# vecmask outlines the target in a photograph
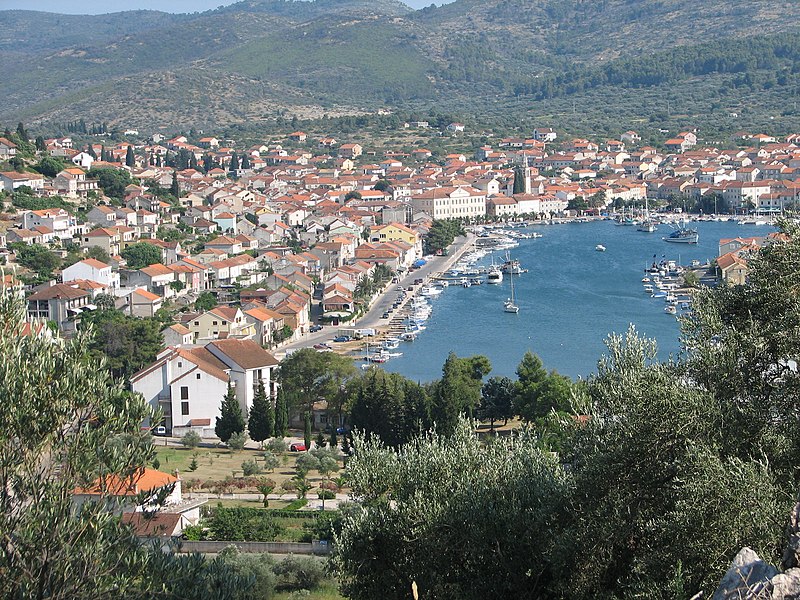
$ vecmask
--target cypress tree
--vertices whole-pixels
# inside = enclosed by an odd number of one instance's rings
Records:
[[[251,407],[248,422],[248,429],[250,438],[256,442],[260,442],[272,437],[275,427],[274,413],[266,394],[263,381],[259,381],[255,388],[255,393],[253,403]]]
[[[312,428],[311,413],[307,411],[304,414],[304,441],[306,449],[310,449],[311,445],[311,438]]]
[[[171,189],[171,194],[176,198],[180,198],[180,190],[177,177],[177,171],[173,170],[172,176]],[[251,439],[256,439],[251,436]]]
[[[239,160],[237,155],[234,151],[234,153],[232,153],[229,165],[229,170],[231,173],[235,173],[239,168]]]
[[[19,137],[21,141],[26,142],[28,141],[28,136],[27,131],[26,131],[22,122],[19,122],[17,127],[16,132]]]
[[[244,153],[242,156],[240,165],[241,169],[249,169],[251,166],[248,156]]]
[[[525,189],[524,172],[520,166],[516,166],[514,169],[513,194],[519,194],[524,193]]]
[[[288,407],[283,389],[279,389],[277,394],[275,408],[275,437],[282,438],[288,434]]]
[[[125,162],[126,166],[131,167],[135,166],[135,159],[132,145],[128,145],[126,155]]]
[[[215,432],[217,436],[223,442],[227,442],[234,433],[240,433],[245,431],[245,424],[240,405],[236,397],[235,390],[229,382],[227,392],[222,401],[220,411],[220,417],[216,418]]]

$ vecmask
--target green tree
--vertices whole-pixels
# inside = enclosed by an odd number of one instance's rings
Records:
[[[173,197],[177,199],[180,198],[180,189],[176,170],[173,170],[170,191]]]
[[[99,246],[92,246],[87,249],[86,254],[85,253],[86,258],[92,258],[106,264],[110,264],[111,259],[107,251]]]
[[[521,166],[517,165],[514,169],[513,190],[512,188],[513,194],[521,194],[525,192],[525,182],[524,171]]]
[[[133,149],[133,145],[128,145],[126,153],[125,162],[126,166],[131,167],[135,167],[135,158]]]
[[[17,262],[21,265],[35,272],[41,280],[46,280],[52,278],[54,270],[59,268],[61,264],[61,259],[46,247],[39,244],[28,245],[23,243],[12,243],[9,247],[15,251]]]
[[[229,172],[234,173],[234,174],[238,171],[239,167],[239,160],[236,152],[233,152],[231,156],[228,168]]]
[[[198,447],[201,441],[200,435],[194,430],[190,430],[181,438],[181,442],[185,447],[190,448],[194,448]]]
[[[252,584],[217,562],[198,557],[181,557],[139,543],[131,530],[107,507],[121,507],[115,485],[99,485],[97,499],[76,509],[73,490],[97,483],[117,481],[130,486],[140,477],[142,467],[153,462],[155,454],[150,435],[141,429],[142,422],[159,420],[140,395],[128,393],[101,362],[85,359],[89,332],[79,332],[75,338],[55,344],[50,339],[23,335],[25,305],[16,295],[0,292],[0,445],[0,472],[6,493],[0,494],[0,528],[6,541],[0,552],[0,598],[46,597],[55,600],[82,598],[110,599],[122,594],[127,598],[178,597],[204,597],[216,589],[215,597],[233,600],[248,591]],[[126,496],[125,503],[139,503],[145,499]]]
[[[261,442],[273,436],[275,427],[274,410],[267,396],[264,386],[263,381],[259,380],[255,388],[255,393],[248,420],[248,429],[250,438],[257,442]]]
[[[492,377],[485,383],[481,389],[481,402],[476,413],[481,420],[490,420],[490,430],[494,432],[494,422],[497,420],[503,420],[505,424],[513,415],[513,401],[515,394],[515,386],[513,381],[507,377]]]
[[[85,313],[82,319],[82,327],[91,327],[91,340],[88,346],[90,354],[96,358],[104,358],[108,367],[115,376],[127,380],[138,371],[155,361],[156,356],[163,347],[162,325],[158,320],[147,318],[139,318],[128,316],[117,310],[101,310]]]
[[[792,503],[791,497],[781,493],[768,463],[755,456],[745,460],[724,454],[724,438],[730,434],[720,411],[726,410],[705,390],[681,375],[679,365],[656,363],[656,342],[641,338],[631,329],[625,336],[610,335],[607,354],[600,360],[597,377],[590,381],[581,411],[589,417],[565,446],[575,489],[568,495],[565,516],[553,555],[558,564],[572,565],[559,584],[569,585],[571,598],[622,597],[675,598],[675,587],[680,587],[679,597],[691,597],[702,589],[714,589],[732,557],[743,544],[753,547],[763,556],[772,556],[781,536],[783,519]]]
[[[120,200],[124,197],[126,187],[132,183],[130,173],[124,169],[106,168],[93,168],[87,173],[87,177],[97,179],[99,186],[107,196]]]
[[[282,438],[288,435],[289,415],[289,411],[285,393],[281,388],[279,388],[276,396],[275,411],[275,438]]]
[[[348,387],[349,421],[353,428],[368,434],[376,435],[387,445],[397,447],[407,442],[420,432],[429,429],[433,424],[431,413],[431,399],[426,390],[414,382],[398,374],[390,373],[378,368],[368,370],[362,377],[354,380]]]
[[[64,161],[58,158],[50,156],[44,156],[34,168],[40,173],[48,177],[53,178],[66,167]]]
[[[216,418],[215,432],[217,436],[223,443],[227,443],[234,433],[242,433],[245,429],[244,417],[234,389],[229,382],[226,394],[223,399],[220,408],[220,416]]]
[[[540,449],[536,437],[526,434],[486,444],[475,438],[472,422],[459,421],[450,437],[429,434],[397,451],[385,448],[378,440],[354,435],[355,452],[348,462],[352,494],[362,499],[360,508],[345,515],[332,560],[344,595],[355,600],[365,600],[378,597],[394,600],[409,598],[412,581],[416,583],[422,598],[544,598],[557,572],[566,566],[551,563],[548,551],[559,532],[552,525],[562,509],[564,494],[569,493],[568,480],[558,462]]]
[[[138,269],[146,267],[150,265],[160,263],[162,259],[162,251],[158,246],[145,242],[139,242],[128,246],[121,252],[121,256],[127,261],[129,269]]]
[[[195,309],[199,311],[206,312],[217,306],[217,299],[215,295],[211,292],[206,291],[199,294],[194,304]]]
[[[304,413],[304,442],[306,450],[310,450],[311,446],[312,426],[312,414],[309,410]]]
[[[308,412],[313,411],[313,403],[321,399],[334,398],[347,379],[355,375],[356,371],[352,359],[331,352],[321,353],[309,348],[304,348],[296,351],[282,361],[278,373],[278,379],[290,404],[290,410],[304,410]]]
[[[471,357],[459,358],[451,351],[444,364],[442,378],[433,386],[433,402],[432,413],[438,430],[444,433],[448,433],[454,429],[460,415],[471,414],[481,401],[482,378],[492,370],[489,360],[484,356],[479,355]]]

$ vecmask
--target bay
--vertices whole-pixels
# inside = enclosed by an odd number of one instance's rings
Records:
[[[492,375],[512,376],[526,350],[539,354],[546,368],[574,377],[584,377],[596,370],[597,362],[605,350],[604,341],[611,332],[624,333],[632,323],[640,333],[658,341],[660,359],[680,351],[678,322],[675,317],[664,312],[665,300],[651,297],[643,291],[644,268],[654,260],[671,259],[687,266],[692,260],[708,261],[717,258],[719,241],[723,238],[763,236],[775,230],[771,227],[712,221],[691,223],[701,235],[697,245],[667,243],[661,239],[671,231],[666,224],[653,233],[638,232],[635,227],[616,226],[609,221],[555,225],[536,225],[522,231],[542,232],[542,238],[520,240],[520,245],[510,252],[530,272],[514,277],[515,296],[521,312],[514,314],[503,312],[503,302],[511,294],[508,274],[500,285],[451,286],[432,301],[433,310],[425,329],[414,342],[401,344],[403,355],[384,364],[383,368],[421,382],[434,380],[441,376],[441,368],[450,350],[461,356],[481,354],[489,358],[493,367]],[[606,247],[605,253],[594,250],[599,243]],[[503,260],[502,253],[495,252],[495,262]],[[478,265],[490,264],[486,256]]]

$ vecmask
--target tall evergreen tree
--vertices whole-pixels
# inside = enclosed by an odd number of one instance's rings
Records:
[[[285,437],[288,433],[288,406],[285,394],[282,388],[279,388],[277,394],[275,406],[274,435],[279,438]]]
[[[177,176],[177,171],[173,170],[171,186],[170,190],[172,195],[176,198],[180,198],[180,189]]]
[[[35,144],[37,151],[42,152],[46,149],[46,145],[43,136],[39,135],[38,135],[35,140]]]
[[[126,166],[131,167],[135,166],[135,158],[132,145],[128,145],[126,155],[125,162]]]
[[[251,164],[247,155],[248,154],[243,154],[241,159],[240,168],[243,169],[249,169],[251,166]]]
[[[513,194],[520,194],[525,192],[525,188],[524,171],[519,165],[514,168]]]
[[[260,379],[256,386],[253,403],[251,407],[248,422],[248,429],[250,438],[257,442],[261,442],[273,436],[275,425],[275,415],[266,393],[263,382]]]
[[[239,169],[239,160],[237,155],[234,151],[231,156],[231,157],[229,165],[229,172],[234,173]]]
[[[312,416],[311,412],[307,411],[304,414],[304,441],[306,449],[310,449],[311,445],[312,423]]]
[[[97,156],[92,144],[91,143],[87,145],[87,152],[92,158],[96,160]]]
[[[29,138],[28,139],[28,134],[24,127],[23,123],[19,122],[17,127],[16,132],[19,137],[23,142],[27,142]]]
[[[239,433],[244,432],[245,428],[244,418],[234,389],[229,382],[227,392],[222,401],[220,411],[220,417],[216,418],[215,432],[218,438],[223,442],[227,442],[234,433]]]

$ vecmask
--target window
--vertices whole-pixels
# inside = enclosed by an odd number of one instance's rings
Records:
[[[195,326],[199,326],[199,321],[195,321],[194,324]]]
[[[197,380],[201,379],[201,374],[199,373],[196,374],[196,379],[199,379]]]
[[[180,394],[181,400],[188,400],[189,398],[189,390],[188,386],[181,386],[180,390]]]
[[[216,326],[218,323],[215,319],[213,322],[212,320],[212,325]]]
[[[223,325],[227,325],[227,321],[224,321],[224,320],[220,323]],[[216,322],[213,323],[216,324]]]
[[[189,415],[189,402],[181,402],[181,412],[182,416],[186,416]]]
[[[178,369],[179,368],[182,368],[182,362],[179,361],[177,364]]]

